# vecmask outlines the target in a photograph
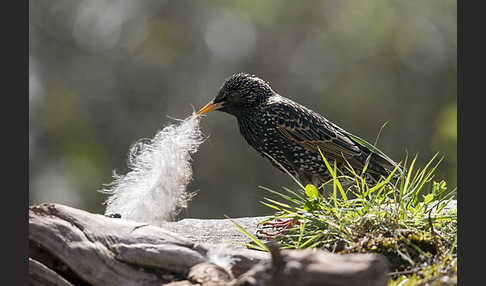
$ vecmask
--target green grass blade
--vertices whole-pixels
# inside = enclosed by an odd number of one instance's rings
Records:
[[[336,174],[334,170],[330,165],[319,147],[317,147],[326,166],[333,179],[333,183],[338,187],[342,195],[343,193],[344,195],[343,197],[346,201],[347,199],[347,198],[344,191],[342,186],[337,178]]]
[[[242,227],[232,219],[226,215],[224,216],[231,221],[239,230],[249,238],[258,246],[262,249],[260,250],[269,251],[268,247],[256,237],[251,234]]]
[[[304,248],[312,242],[317,239],[325,235],[323,233],[319,233],[315,235],[310,238],[300,245],[300,248]]]
[[[369,149],[370,151],[379,155],[380,156],[393,166],[395,167],[398,164],[395,162],[390,158],[383,152],[381,150],[369,143],[365,140],[361,138],[346,131],[343,132],[350,137],[355,141]],[[403,171],[400,169],[397,170],[402,174],[403,174]]]
[[[300,201],[304,201],[305,200],[304,197],[300,196],[297,192],[294,191],[289,189],[290,188],[282,187],[285,191],[297,197]]]
[[[299,201],[281,193],[270,189],[265,187],[259,186],[261,189],[271,193],[284,199],[288,201],[290,201],[296,204],[302,203]],[[302,201],[305,201],[303,198]]]
[[[405,197],[409,194],[410,194],[410,190],[409,192],[408,187],[412,173],[413,173],[413,168],[417,158],[417,154],[412,161],[410,167],[408,169],[407,177],[406,177],[403,189]]]
[[[394,173],[398,170],[400,164],[400,162],[388,176],[385,180],[371,188],[369,190],[367,193],[372,193],[376,190],[380,188],[389,182],[393,177]]]
[[[264,199],[274,204],[284,208],[290,209],[294,208],[293,207],[287,204],[276,201],[269,198],[264,197]]]
[[[269,204],[263,201],[260,201],[260,203],[270,208],[274,209],[278,211],[281,211],[284,210],[274,205]]]

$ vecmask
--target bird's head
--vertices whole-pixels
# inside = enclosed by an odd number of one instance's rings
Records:
[[[237,116],[245,112],[250,111],[266,101],[267,98],[273,94],[273,91],[267,82],[255,76],[243,73],[239,73],[233,75],[226,80],[220,89],[216,97],[212,100],[199,111],[198,114],[202,115],[214,110],[217,110],[229,113]]]

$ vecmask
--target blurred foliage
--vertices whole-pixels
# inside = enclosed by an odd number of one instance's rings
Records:
[[[452,186],[457,184],[457,106],[455,103],[444,107],[437,116],[436,123],[436,129],[431,140],[431,149],[435,149],[447,155],[446,165],[443,170],[446,177],[451,179]]]
[[[411,1],[357,0],[335,1],[219,1],[36,0],[29,1],[30,25],[29,114],[30,202],[58,202],[97,212],[103,212],[103,196],[96,191],[111,180],[112,171],[127,172],[126,159],[129,146],[141,137],[151,137],[162,127],[175,121],[169,117],[184,118],[214,97],[226,77],[236,72],[251,72],[269,81],[276,91],[319,112],[345,129],[373,142],[382,123],[389,121],[379,140],[379,147],[397,161],[407,152],[427,159],[439,150],[446,157],[435,179],[445,178],[453,188],[456,179],[457,154],[456,149],[457,39],[456,0]],[[214,112],[202,121],[202,128],[209,137],[193,159],[194,179],[188,190],[199,192],[182,216],[222,218],[225,214],[232,217],[265,214],[269,211],[258,202],[263,196],[257,185],[275,188],[294,185],[291,179],[274,168],[249,147],[240,135],[235,120],[226,114]]]

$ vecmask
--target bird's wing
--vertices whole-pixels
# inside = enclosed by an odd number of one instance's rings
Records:
[[[326,158],[341,161],[361,154],[360,148],[349,137],[345,135],[341,128],[326,119],[322,116],[299,104],[283,99],[278,102],[274,103],[270,111],[277,118],[276,123],[276,128],[280,134],[289,140],[296,143],[305,148],[313,152],[318,152],[318,146]]]

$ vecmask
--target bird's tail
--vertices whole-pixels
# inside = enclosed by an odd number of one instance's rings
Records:
[[[376,171],[382,175],[386,176],[396,168],[397,168],[396,174],[403,174],[403,171],[399,164],[394,161],[390,158],[382,151],[375,146],[363,139],[346,131],[347,135],[355,142],[360,145],[361,148],[369,152],[365,152],[366,160],[370,156],[369,162],[371,169]]]

